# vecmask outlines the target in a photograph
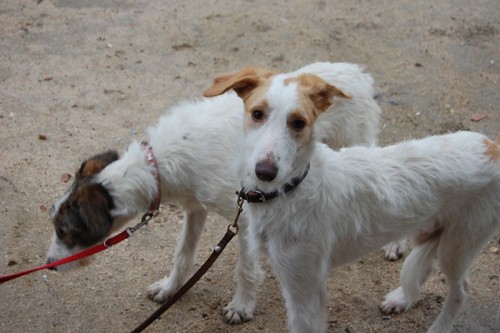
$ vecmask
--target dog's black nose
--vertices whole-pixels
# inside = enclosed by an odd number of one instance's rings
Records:
[[[56,261],[56,259],[49,257],[47,260],[47,264],[51,264],[52,262]],[[47,268],[50,270],[57,271],[57,267],[49,267],[51,268]]]
[[[256,175],[260,180],[268,182],[274,180],[278,172],[278,169],[276,165],[270,161],[265,160],[267,161],[262,161],[257,163],[255,167],[255,171]]]

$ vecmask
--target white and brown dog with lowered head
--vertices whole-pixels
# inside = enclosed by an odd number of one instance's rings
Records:
[[[208,211],[215,212],[228,219],[234,218],[236,198],[233,192],[241,186],[238,179],[238,165],[234,157],[243,149],[243,103],[235,93],[229,93],[216,98],[185,102],[173,108],[159,120],[158,124],[149,130],[149,142],[158,165],[161,186],[162,202],[176,202],[185,210],[185,223],[175,251],[174,262],[170,275],[152,284],[148,290],[150,297],[159,302],[163,302],[176,292],[189,277],[193,270],[196,250]],[[97,155],[86,160],[81,166],[71,187],[54,205],[51,214],[55,230],[48,254],[49,261],[54,261],[103,240],[114,230],[118,229],[138,213],[145,212],[152,201],[157,196],[158,190],[152,167],[146,161],[146,151],[139,142],[133,142],[121,159],[114,150]],[[315,63],[288,75],[292,77],[305,73],[314,73],[345,92],[345,98],[341,98],[315,122],[319,138],[336,148],[347,145],[375,145],[377,137],[380,110],[373,98],[373,79],[357,65],[345,63]],[[258,261],[250,257],[248,251],[246,229],[247,221],[241,216],[239,237],[240,245],[239,261],[235,276],[237,284],[235,295],[224,311],[226,322],[239,323],[253,318],[257,286],[261,277]],[[247,69],[251,73],[259,69]]]
[[[204,96],[215,96],[232,89],[243,99],[245,107],[244,126],[245,150],[241,159],[240,176],[249,204],[244,207],[247,212],[249,241],[252,251],[265,251],[280,283],[286,304],[289,330],[295,333],[316,333],[325,331],[327,312],[327,278],[331,268],[350,262],[390,241],[409,236],[414,238],[415,246],[405,261],[401,273],[401,286],[388,294],[381,307],[386,313],[407,311],[418,299],[421,287],[431,272],[436,258],[448,284],[448,294],[440,314],[428,331],[435,333],[450,332],[465,300],[468,268],[500,225],[500,146],[479,133],[464,132],[409,141],[386,147],[353,147],[335,151],[316,141],[314,124],[332,104],[332,100],[344,100],[347,94],[315,75],[305,74],[294,77],[249,72],[244,70],[231,76],[217,78]],[[269,195],[274,198],[263,201]]]

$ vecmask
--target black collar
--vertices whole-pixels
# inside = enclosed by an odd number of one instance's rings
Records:
[[[250,203],[263,203],[271,199],[275,198],[292,190],[296,188],[302,181],[307,175],[311,164],[308,164],[304,172],[300,175],[291,179],[290,181],[283,185],[281,189],[270,192],[263,192],[257,189],[245,191],[247,190],[243,187],[238,194],[242,198]]]

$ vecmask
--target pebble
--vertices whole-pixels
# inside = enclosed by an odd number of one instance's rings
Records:
[[[65,183],[67,183],[72,177],[72,175],[68,173],[63,173],[61,177],[61,180]]]
[[[471,118],[472,121],[477,122],[478,122],[486,118],[487,116],[486,114],[482,113],[477,113],[479,114],[474,114]]]
[[[7,266],[10,266],[8,267],[16,265],[19,263],[17,261],[13,259],[9,259],[7,262]]]

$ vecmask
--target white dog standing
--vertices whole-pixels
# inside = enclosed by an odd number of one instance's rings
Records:
[[[149,143],[158,165],[163,202],[177,202],[185,211],[185,223],[175,251],[174,262],[170,275],[152,284],[148,290],[150,297],[159,302],[163,302],[173,295],[189,277],[194,267],[196,251],[208,211],[215,212],[228,219],[233,219],[235,211],[235,191],[240,185],[238,179],[238,165],[234,158],[243,148],[243,103],[233,92],[216,98],[183,103],[171,109],[149,132]],[[48,253],[49,261],[54,261],[103,240],[114,230],[119,228],[138,213],[145,212],[159,191],[152,167],[146,162],[146,151],[139,142],[133,142],[119,160],[116,152],[111,151],[91,157],[83,163],[67,193],[55,203],[51,213],[55,231]],[[316,124],[320,139],[336,148],[346,145],[375,145],[379,126],[380,110],[373,98],[373,79],[357,65],[344,63],[315,63],[288,75],[293,77],[305,72],[314,73],[342,89],[352,98],[342,98],[318,119]],[[257,288],[261,275],[258,262],[248,254],[245,216],[240,222],[240,256],[235,275],[237,286],[234,297],[224,311],[226,322],[239,323],[253,318]]]
[[[381,308],[387,312],[401,312],[409,309],[418,299],[421,286],[431,272],[436,258],[449,286],[447,297],[440,315],[428,331],[435,333],[450,332],[465,300],[467,269],[500,225],[500,146],[481,134],[464,132],[406,142],[385,148],[365,147],[346,148],[337,152],[316,141],[314,124],[319,115],[329,108],[334,97],[340,101],[348,97],[349,92],[326,82],[317,76],[306,74],[295,77],[268,74],[263,70],[253,71],[243,70],[230,76],[218,77],[204,95],[214,96],[232,89],[243,99],[245,106],[244,129],[246,143],[241,166],[240,176],[249,204],[245,206],[249,216],[249,242],[253,251],[265,250],[281,285],[287,309],[289,330],[295,333],[316,333],[325,331],[327,295],[326,284],[330,268],[350,262],[392,240],[413,235],[416,245],[404,263],[401,274],[401,286],[388,294]]]

